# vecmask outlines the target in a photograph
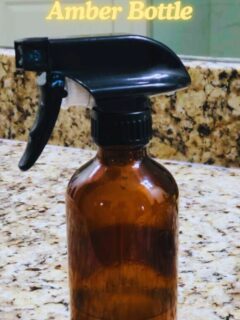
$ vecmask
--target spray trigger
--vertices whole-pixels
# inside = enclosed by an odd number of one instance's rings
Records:
[[[139,143],[147,143],[151,135],[151,122],[150,107],[148,99],[150,96],[173,92],[187,87],[191,81],[186,69],[177,55],[170,49],[163,44],[152,39],[136,35],[115,35],[107,36],[54,39],[42,38],[31,38],[15,41],[16,63],[17,69],[38,72],[37,83],[40,89],[38,114],[29,135],[29,140],[24,154],[19,164],[20,170],[27,170],[33,166],[48,142],[56,122],[61,107],[66,108],[74,106],[91,108],[92,134],[95,142],[101,145],[123,144],[135,141]]]

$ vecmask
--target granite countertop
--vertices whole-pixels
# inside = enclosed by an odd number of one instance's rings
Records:
[[[155,96],[151,98],[153,121],[153,138],[149,146],[149,152],[153,157],[183,161],[219,165],[230,167],[240,167],[240,60],[198,59],[199,58],[182,57],[190,75],[192,83],[189,88],[170,95]],[[20,140],[27,140],[29,131],[34,121],[39,101],[39,94],[36,84],[36,73],[24,72],[15,69],[14,49],[0,49],[0,138]],[[62,108],[49,144],[74,147],[94,149],[90,133],[90,109],[81,107],[81,102],[77,100],[76,105]]]
[[[48,146],[37,164],[30,172],[22,173],[17,169],[17,163],[24,148],[24,143],[10,140],[0,140],[0,152],[1,156],[0,167],[0,250],[1,254],[0,265],[0,320],[7,320],[69,320],[68,301],[67,260],[64,195],[67,182],[75,170],[84,162],[94,155],[93,151],[69,148]],[[161,161],[174,175],[180,187],[181,198],[180,203],[180,243],[179,266],[179,320],[240,320],[239,258],[240,254],[239,240],[240,230],[240,209],[239,188],[240,170],[169,161]]]

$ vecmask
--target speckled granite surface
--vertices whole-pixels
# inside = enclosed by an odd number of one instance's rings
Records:
[[[92,151],[78,149],[48,146],[37,164],[30,172],[20,173],[16,165],[24,148],[23,142],[0,140],[0,222],[1,226],[0,231],[0,320],[69,320],[67,276],[67,258],[65,224],[64,193],[67,182],[75,170],[93,155]],[[162,163],[173,173],[179,184],[181,196],[180,207],[180,238],[179,281],[179,313],[178,320],[240,320],[240,314],[240,207],[239,192],[240,170],[167,161]]]
[[[192,79],[192,84],[189,89],[170,96],[159,96],[152,99],[152,103],[154,130],[154,137],[150,145],[150,154],[160,158],[182,160],[239,167],[240,163],[240,64],[228,63],[189,62],[185,61]],[[38,99],[34,75],[30,73],[24,75],[19,72],[15,72],[13,51],[2,51],[0,53],[0,137],[14,139],[26,140],[29,129],[32,125]],[[94,148],[90,135],[89,110],[83,110],[75,105],[66,110],[62,110],[51,140],[53,144],[69,146]]]
[[[212,164],[231,165],[240,166],[240,67],[238,71],[230,68],[222,69],[199,67],[194,68],[190,67],[189,71],[192,81],[192,85],[188,90],[182,91],[170,97],[165,96],[153,99],[154,125],[154,138],[150,146],[153,154],[159,157],[168,158],[174,158],[182,160]]]
[[[192,86],[188,89],[171,96],[156,97],[152,99],[153,107],[154,137],[150,145],[150,151],[152,155],[160,158],[182,160],[239,167],[240,163],[240,63],[227,63],[199,61],[185,61],[192,79]],[[13,51],[0,50],[0,137],[26,140],[29,129],[32,125],[38,99],[34,75],[30,73],[24,75],[19,72],[15,72]],[[62,110],[50,143],[59,145],[94,148],[90,136],[89,110],[84,110],[73,106],[66,110]]]

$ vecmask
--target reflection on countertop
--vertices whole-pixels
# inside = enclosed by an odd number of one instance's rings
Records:
[[[60,147],[47,146],[41,158],[30,172],[21,173],[16,165],[26,144],[16,141],[0,140],[0,181],[1,185],[0,198],[0,249],[1,253],[0,270],[0,302],[0,320],[22,319],[27,320],[39,320],[48,319],[65,320],[69,319],[68,301],[67,258],[64,194],[68,179],[78,167],[93,156],[94,151]],[[179,185],[181,197],[180,204],[179,303],[179,320],[216,320],[223,319],[239,320],[239,240],[240,212],[239,189],[240,170],[170,161],[161,161],[174,175]]]

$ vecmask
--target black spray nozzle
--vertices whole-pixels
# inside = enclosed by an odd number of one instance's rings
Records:
[[[48,71],[48,38],[30,38],[22,40],[18,41],[15,41],[15,48],[16,64],[16,68],[25,70],[26,71],[36,71],[41,72]]]
[[[63,87],[65,77],[73,80],[86,88],[95,98],[96,106],[104,112],[113,112],[117,105],[116,100],[125,98],[132,102],[136,98],[175,91],[187,87],[190,83],[190,77],[178,56],[166,46],[149,38],[133,35],[117,35],[109,36],[58,39],[38,38],[30,38],[15,42],[16,60],[16,68],[41,73],[46,73],[46,82],[41,86],[42,96],[39,106],[39,113],[33,129],[30,134],[30,139],[25,153],[20,162],[20,168],[25,171],[32,166],[40,155],[52,132],[58,115],[62,100],[66,94]],[[131,112],[132,106],[137,104],[130,103],[126,110]],[[62,79],[53,85],[54,76]],[[108,109],[112,101],[112,110]],[[139,104],[139,109],[143,108]]]

